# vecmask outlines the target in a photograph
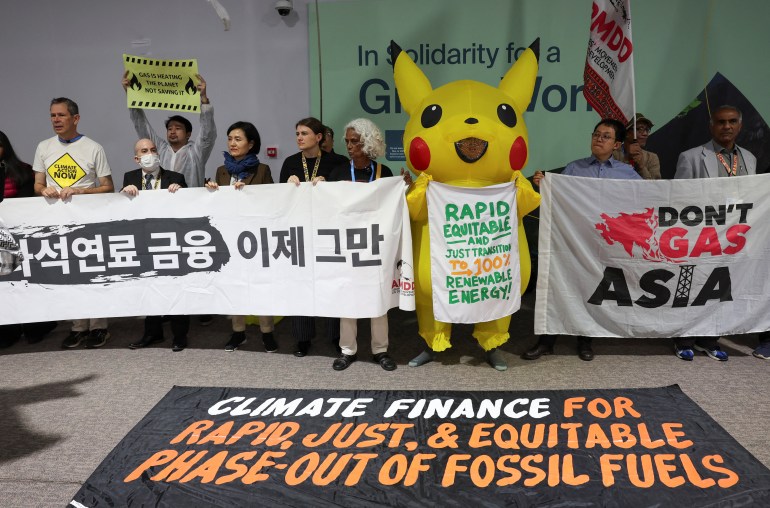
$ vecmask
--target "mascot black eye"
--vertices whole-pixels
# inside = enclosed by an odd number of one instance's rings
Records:
[[[427,106],[422,113],[421,118],[421,124],[423,128],[429,128],[434,126],[440,121],[442,114],[442,108],[436,104]]]
[[[509,127],[514,127],[517,123],[517,117],[513,107],[507,104],[500,104],[497,109],[497,113],[498,117],[502,123]]]

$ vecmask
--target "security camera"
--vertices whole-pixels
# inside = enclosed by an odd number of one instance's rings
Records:
[[[278,0],[275,4],[275,8],[280,16],[284,17],[289,15],[293,9],[292,0]]]

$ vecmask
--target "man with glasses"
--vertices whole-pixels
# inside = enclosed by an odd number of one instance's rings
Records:
[[[636,128],[634,131],[634,121],[630,122],[626,127],[627,128],[625,139],[620,149],[614,151],[613,157],[622,162],[627,163],[633,167],[643,179],[650,180],[656,180],[661,179],[660,162],[657,154],[644,149],[653,124],[650,120],[640,113],[636,113]]]
[[[623,123],[613,119],[602,119],[595,127],[591,137],[591,156],[573,161],[566,166],[562,174],[570,176],[618,179],[641,179],[640,175],[629,165],[613,158],[613,152],[619,149],[626,135]],[[545,354],[552,354],[556,336],[552,335],[541,335],[536,345],[521,355],[524,360],[534,360]],[[580,359],[586,361],[593,361],[592,337],[577,336],[577,351]],[[544,176],[543,171],[536,171],[532,181],[538,187]]]

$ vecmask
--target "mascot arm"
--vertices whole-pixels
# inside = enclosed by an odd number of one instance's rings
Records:
[[[426,192],[428,184],[432,177],[422,172],[408,191],[406,196],[407,204],[409,211],[410,217],[412,221],[427,221],[428,215]]]
[[[522,175],[520,171],[516,171],[516,175],[514,179],[516,186],[517,212],[520,219],[540,206],[541,198],[540,194],[535,191],[530,181]]]

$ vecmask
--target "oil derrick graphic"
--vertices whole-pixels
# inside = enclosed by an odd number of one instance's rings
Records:
[[[682,265],[680,268],[680,272],[674,297],[672,307],[686,307],[689,301],[689,297],[691,290],[695,265]]]

